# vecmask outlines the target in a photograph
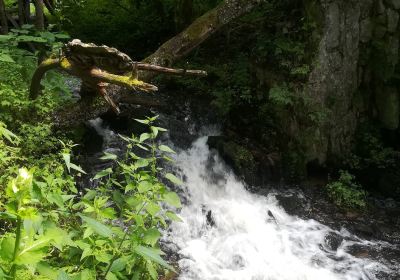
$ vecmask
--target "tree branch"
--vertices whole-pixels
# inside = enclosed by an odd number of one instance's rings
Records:
[[[182,75],[189,72],[189,70],[177,69],[172,72],[168,70],[164,71],[157,71],[154,69],[163,69],[159,66],[170,66],[177,61],[190,53],[194,49],[224,26],[233,20],[243,15],[264,1],[265,0],[225,0],[216,7],[197,19],[188,27],[184,31],[172,38],[161,46],[151,55],[138,64],[139,70],[148,70],[146,71],[139,71],[139,80],[150,81],[157,73],[162,72]],[[85,121],[107,111],[109,107],[106,102],[101,101],[92,103],[86,100],[77,103],[71,106],[67,109],[63,109],[61,114],[60,112],[54,112],[54,118],[56,125],[66,126]],[[126,94],[117,87],[111,85],[106,91],[111,94],[114,100],[118,102],[119,100],[134,103],[141,98],[132,97],[132,94]],[[157,104],[157,102],[147,102],[141,102],[145,105]],[[193,74],[202,75],[205,74],[201,71]]]

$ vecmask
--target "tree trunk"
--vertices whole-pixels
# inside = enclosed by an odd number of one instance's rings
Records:
[[[0,34],[7,34],[8,32],[8,25],[7,18],[5,10],[5,4],[4,0],[0,0],[0,21],[1,27]]]
[[[209,11],[205,14],[197,19],[188,27],[182,32],[165,43],[160,47],[151,55],[144,60],[144,62],[161,66],[171,66],[173,63],[187,55],[194,49],[228,23],[240,16],[248,12],[253,8],[264,1],[262,0],[225,0],[215,8]],[[152,73],[145,73],[139,76],[145,80],[151,79],[156,74]]]
[[[49,0],[44,0],[44,4],[47,9],[50,13],[50,14],[54,16],[55,14],[54,4],[53,1]]]
[[[44,5],[43,0],[36,0],[34,1],[35,7],[35,25],[36,29],[40,30],[44,30],[45,25],[44,24]]]
[[[23,4],[25,16],[24,16],[26,23],[28,23],[29,25],[31,18],[30,1],[31,0],[23,0],[24,4]]]
[[[171,39],[158,48],[154,53],[141,62],[161,66],[170,66],[175,62],[188,54],[213,34],[214,34],[224,26],[233,20],[248,12],[253,8],[265,1],[263,0],[225,0],[216,7],[197,19],[188,27],[182,32]],[[102,102],[102,98],[95,98],[96,101],[90,100],[83,100],[66,108],[54,113],[53,117],[55,126],[68,126],[83,122],[95,117],[108,111],[109,107],[106,102]],[[136,98],[132,92],[123,91],[118,86],[110,85],[107,91],[116,102],[121,101],[145,105],[155,105],[159,102],[153,102],[147,98],[144,102],[142,98]],[[145,81],[151,80],[158,72],[139,71],[139,79]]]
[[[25,19],[24,2],[26,1],[22,0],[18,0],[18,15],[19,25],[21,26],[26,23]]]

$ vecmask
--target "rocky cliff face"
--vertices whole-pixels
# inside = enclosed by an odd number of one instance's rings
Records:
[[[321,127],[315,128],[315,135],[309,139],[314,139],[308,146],[308,160],[318,159],[319,163],[324,163],[328,159],[334,159],[347,154],[351,148],[357,124],[365,117],[377,118],[385,129],[396,130],[399,126],[399,73],[398,68],[400,31],[399,24],[400,0],[321,0],[317,2],[307,1],[318,7],[319,17],[323,19],[321,23],[321,35],[313,69],[309,77],[306,93],[316,104],[327,111],[328,117]]]

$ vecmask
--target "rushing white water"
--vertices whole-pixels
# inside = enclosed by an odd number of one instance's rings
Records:
[[[249,193],[222,162],[217,155],[209,151],[206,136],[197,140],[189,150],[177,153],[176,163],[186,184],[181,191],[185,204],[180,213],[183,223],[173,223],[163,238],[167,245],[181,256],[178,264],[180,268],[179,279],[186,280],[216,280],[309,279],[321,280],[338,279],[379,279],[376,273],[390,271],[386,266],[366,258],[357,258],[347,253],[347,247],[356,244],[367,246],[383,246],[384,243],[376,243],[365,241],[351,235],[345,230],[338,232],[313,220],[305,220],[289,215],[281,208],[273,194],[265,197]],[[345,238],[339,247],[333,249],[326,244],[326,236],[332,232]]]

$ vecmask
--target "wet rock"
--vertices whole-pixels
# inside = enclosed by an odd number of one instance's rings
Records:
[[[329,250],[336,251],[339,247],[343,241],[343,237],[334,232],[332,232],[325,236],[325,243]]]
[[[364,43],[366,43],[370,41],[372,37],[373,31],[373,26],[372,21],[370,17],[369,17],[360,22],[360,41]]]
[[[330,36],[328,39],[327,44],[331,50],[339,46],[340,42],[340,12],[338,3],[331,3],[331,4],[327,10],[327,15],[326,15],[328,23]]]
[[[388,32],[394,33],[395,32],[396,32],[399,21],[399,13],[391,9],[388,9],[387,12],[387,26]]]
[[[395,87],[385,86],[377,88],[376,98],[376,102],[378,110],[379,118],[382,123],[384,127],[390,130],[394,130],[398,128],[399,124],[400,106],[399,94]]]
[[[400,0],[385,0],[386,5],[387,5],[392,8],[396,9],[400,9]]]
[[[222,158],[228,163],[235,173],[235,174],[244,179],[247,184],[251,186],[262,186],[265,181],[273,180],[275,176],[275,162],[278,160],[273,155],[268,153],[261,149],[250,144],[243,143],[239,143],[233,140],[236,137],[210,136],[207,143],[209,147],[217,150]],[[239,135],[237,139],[240,139]]]
[[[351,227],[352,231],[359,235],[364,237],[367,238],[371,238],[375,236],[376,236],[376,230],[375,232],[372,226],[369,226],[371,225],[356,223],[358,224],[353,224]]]
[[[276,197],[279,202],[279,203],[285,210],[288,214],[293,215],[297,215],[302,216],[307,215],[310,211],[310,206],[305,197],[301,195],[293,193],[294,194],[278,194]]]
[[[212,228],[215,224],[215,223],[214,219],[212,215],[212,211],[210,210],[209,210],[206,215],[206,221],[207,225],[211,226]]]
[[[377,0],[376,3],[376,12],[379,14],[384,14],[386,7],[385,9],[384,1],[382,0]]]

